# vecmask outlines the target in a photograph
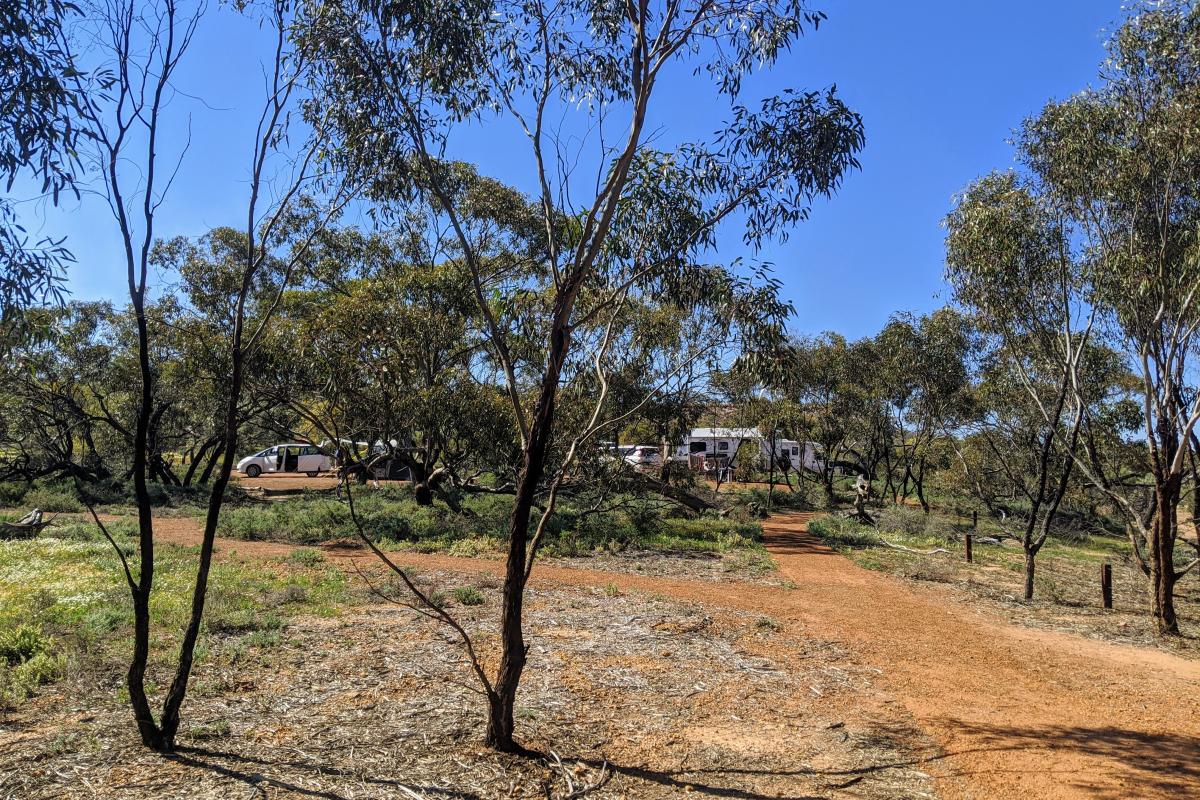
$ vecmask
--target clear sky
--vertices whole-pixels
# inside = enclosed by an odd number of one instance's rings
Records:
[[[873,333],[897,310],[927,311],[944,303],[941,221],[955,193],[980,174],[1012,164],[1011,131],[1049,99],[1066,97],[1095,82],[1106,30],[1122,15],[1119,0],[827,0],[815,4],[830,15],[818,32],[806,35],[772,72],[749,83],[747,100],[785,87],[820,88],[835,82],[845,102],[864,117],[867,141],[860,172],[852,175],[833,201],[818,203],[809,221],[798,226],[788,242],[759,255],[772,263],[798,313],[792,328],[804,334],[836,329],[853,338]],[[159,235],[197,235],[216,225],[239,224],[245,200],[246,148],[262,94],[262,31],[213,2],[185,64],[171,112],[178,121],[190,119],[191,142],[174,189],[160,216]],[[76,298],[123,298],[123,266],[107,208],[94,197],[52,211],[26,206],[25,220],[35,232],[66,234],[80,261],[71,271],[68,286]],[[535,188],[517,131],[494,123],[463,132],[455,155],[480,163],[484,171],[529,192]],[[708,134],[723,115],[699,85],[681,79],[668,87],[651,122],[677,139]],[[735,233],[721,240],[721,259],[744,254]],[[178,149],[187,128],[182,122],[169,131],[167,151]]]

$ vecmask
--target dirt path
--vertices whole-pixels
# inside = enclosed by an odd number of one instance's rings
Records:
[[[836,554],[807,533],[808,514],[776,515],[764,525],[767,546],[796,589],[776,589],[743,583],[670,579],[541,564],[534,570],[534,584],[604,586],[612,584],[624,591],[654,592],[684,600],[760,613],[842,644],[862,662],[879,670],[878,683],[943,747],[943,755],[920,766],[938,779],[939,795],[948,798],[1175,798],[1200,796],[1200,663],[1157,651],[1012,626],[985,612],[958,605],[953,593],[941,587],[912,586],[894,577],[862,569]],[[404,553],[396,561],[422,569],[501,574],[500,561]],[[217,552],[245,557],[280,557],[296,549],[288,544],[220,540]],[[196,545],[199,532],[195,519],[161,519],[156,529],[161,540]],[[372,557],[352,548],[325,548],[330,559],[374,563]]]

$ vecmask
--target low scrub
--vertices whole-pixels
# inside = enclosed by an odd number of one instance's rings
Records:
[[[0,631],[0,708],[10,708],[33,695],[39,686],[52,682],[62,676],[65,666],[65,660],[61,654],[56,653],[53,641],[34,626],[23,624]]]
[[[950,542],[960,540],[967,526],[954,523],[953,519],[934,513],[927,514],[919,508],[902,505],[891,505],[879,510],[876,520],[877,529],[882,533],[914,538],[937,543]]]
[[[819,487],[809,481],[802,481],[796,487],[796,491],[791,491],[786,484],[777,486],[768,503],[769,490],[757,487],[737,492],[738,501],[745,505],[751,505],[766,512],[769,504],[770,510],[810,510],[818,507],[822,500],[818,497],[822,494]]]
[[[676,507],[648,501],[633,502],[611,511],[593,513],[563,502],[550,521],[544,546],[546,555],[572,556],[640,549],[673,552],[701,552],[722,553],[743,548],[761,547],[761,527],[757,521],[709,516],[694,518],[680,516]],[[389,487],[379,490],[357,490],[354,505],[366,533],[387,548],[449,553],[469,557],[502,552],[508,535],[511,497],[486,495],[463,498],[464,513],[455,512],[441,503],[419,507],[405,487]],[[358,535],[347,504],[332,496],[315,494],[268,504],[257,504],[228,509],[222,515],[219,530],[221,536],[251,540],[278,540],[307,545]]]
[[[92,524],[78,522],[52,526],[38,539],[0,542],[0,705],[10,707],[33,695],[40,685],[60,679],[80,664],[115,675],[126,667],[133,619],[130,599],[117,554]],[[268,644],[292,614],[330,614],[352,598],[347,575],[333,567],[306,568],[297,563],[219,560],[213,564],[205,629],[198,653],[200,660],[221,657],[227,649]],[[182,630],[188,618],[195,571],[195,550],[162,544],[156,548],[155,588],[150,608],[154,630],[165,633],[152,639],[151,670],[171,664],[177,652],[177,632]],[[110,531],[124,552],[133,553],[133,523],[111,524]]]
[[[40,480],[33,483],[15,482],[0,483],[0,507],[28,509],[36,508],[53,513],[77,513],[85,510],[88,504],[102,510],[118,513],[126,512],[133,504],[132,486],[112,479],[83,484],[83,497],[72,480]],[[205,509],[209,494],[209,486],[176,487],[150,483],[148,487],[151,503],[156,509],[171,509],[186,514],[201,514]],[[235,488],[229,494],[230,503],[242,500],[242,493]]]
[[[826,543],[833,547],[860,548],[877,546],[880,541],[876,532],[870,527],[848,518],[837,515],[830,515],[812,520],[809,524],[809,531],[819,537]]]

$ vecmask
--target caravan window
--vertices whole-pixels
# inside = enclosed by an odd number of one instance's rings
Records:
[[[799,455],[799,448],[796,446],[791,447],[792,455]]]
[[[729,443],[726,441],[722,441],[717,443],[717,449],[720,451],[728,451],[729,447]]]
[[[707,443],[702,441],[695,441],[690,443],[689,448],[689,453],[703,453],[707,452]]]

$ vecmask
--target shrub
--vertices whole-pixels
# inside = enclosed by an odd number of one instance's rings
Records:
[[[807,481],[801,481],[796,492],[789,491],[787,485],[783,483],[778,484],[771,498],[770,506],[772,510],[790,509],[800,509],[805,510],[814,508],[815,504],[811,495],[813,484]],[[751,505],[755,508],[765,510],[768,506],[769,489],[756,487],[736,493],[740,504]]]
[[[21,625],[13,629],[0,631],[0,705],[7,707],[32,696],[38,686],[57,680],[64,673],[65,657],[51,653],[52,642],[37,629],[28,625]]]
[[[22,504],[23,500],[29,489],[29,485],[25,483],[9,482],[5,483],[0,483],[0,506],[9,507],[14,507]]]
[[[891,505],[882,509],[877,516],[877,526],[881,531],[898,533],[905,535],[916,536],[925,533],[929,517],[921,509],[902,505]]]
[[[764,616],[757,619],[754,626],[761,631],[778,632],[782,630],[782,624],[773,618]]]
[[[0,631],[0,659],[6,662],[10,666],[15,666],[30,660],[37,655],[45,653],[50,649],[50,641],[37,629],[28,625],[21,625],[16,628],[5,631]]]
[[[314,567],[324,562],[325,558],[321,552],[312,548],[302,547],[292,552],[288,557],[289,561],[296,564],[307,567]]]
[[[77,496],[72,486],[60,484],[50,484],[37,487],[29,491],[24,495],[22,503],[31,508],[39,508],[45,512],[66,513],[84,511],[84,506]]]
[[[465,606],[475,606],[484,604],[484,597],[475,587],[459,587],[453,590],[452,594],[456,602]]]
[[[65,656],[41,652],[26,661],[14,666],[0,660],[0,706],[11,706],[32,696],[39,686],[58,680],[65,673]]]
[[[864,548],[879,545],[879,539],[876,533],[869,527],[850,519],[835,514],[812,520],[809,524],[809,531],[818,536],[829,545],[837,547]]]
[[[920,561],[900,569],[899,573],[904,577],[915,580],[943,583],[954,583],[955,577],[953,569],[945,563],[933,561]]]

